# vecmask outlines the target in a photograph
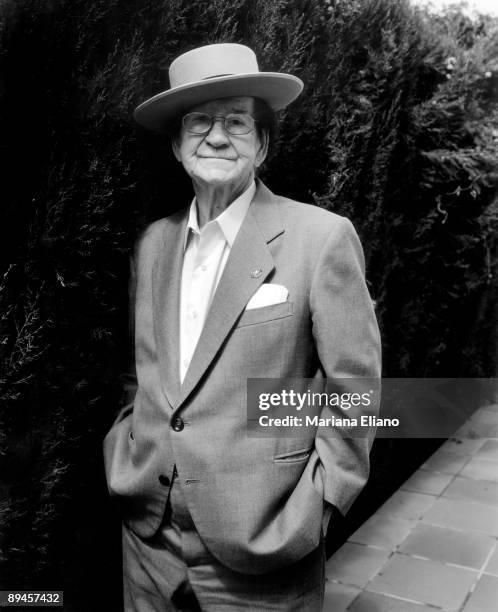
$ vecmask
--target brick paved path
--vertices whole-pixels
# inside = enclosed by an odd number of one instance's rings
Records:
[[[324,612],[435,612],[439,610],[458,612],[498,612],[498,403],[478,410],[454,436],[443,444],[366,523],[362,525],[328,561]]]

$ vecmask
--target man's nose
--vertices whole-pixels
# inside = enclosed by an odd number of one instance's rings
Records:
[[[214,117],[211,128],[206,137],[207,143],[214,147],[222,146],[228,144],[229,142],[228,136],[224,128],[224,119],[221,117]]]

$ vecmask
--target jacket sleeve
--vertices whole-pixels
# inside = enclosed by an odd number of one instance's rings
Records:
[[[133,411],[133,406],[137,388],[137,381],[135,363],[135,353],[134,349],[135,339],[135,312],[136,290],[137,281],[136,280],[136,254],[130,257],[130,266],[128,291],[129,301],[128,324],[128,361],[126,371],[121,373],[120,378],[122,386],[122,390],[121,405],[114,420],[114,424],[118,423]]]
[[[358,391],[358,387],[352,380],[349,386],[347,379],[376,379],[380,385],[381,365],[380,336],[372,302],[367,289],[364,277],[364,257],[359,239],[352,225],[346,218],[338,217],[321,251],[314,271],[310,294],[310,303],[313,335],[318,356],[324,373],[329,381],[340,379],[341,392]],[[361,437],[331,434],[329,427],[318,427],[315,443],[318,463],[314,472],[314,485],[323,495],[324,501],[336,507],[342,514],[346,513],[366,482],[369,472],[369,453],[375,434],[375,429],[362,427]],[[321,416],[331,416],[330,408],[324,407]]]

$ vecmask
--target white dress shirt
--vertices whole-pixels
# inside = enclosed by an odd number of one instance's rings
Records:
[[[191,203],[184,242],[184,254],[181,284],[180,317],[180,380],[183,381],[201,333],[217,286],[222,274],[231,249],[254,195],[256,187],[254,182],[222,213],[199,230],[196,198]]]

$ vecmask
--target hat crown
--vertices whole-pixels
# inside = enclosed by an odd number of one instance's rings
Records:
[[[194,49],[181,55],[172,62],[169,69],[170,85],[173,88],[220,76],[258,73],[259,69],[255,53],[249,47],[239,44],[231,43],[208,45]]]

